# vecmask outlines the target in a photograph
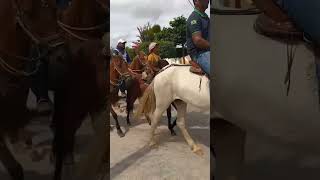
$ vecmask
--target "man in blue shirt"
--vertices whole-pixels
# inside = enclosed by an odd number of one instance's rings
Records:
[[[57,3],[58,8],[63,9],[64,9],[70,5],[68,4],[72,1],[70,0],[56,0],[56,5]]]
[[[118,54],[122,56],[125,61],[129,64],[131,63],[131,59],[125,48],[126,41],[122,39],[121,38],[118,42],[117,46],[115,50],[116,52],[117,50]]]
[[[210,20],[209,16],[204,12],[208,8],[209,0],[193,0],[195,7],[194,11],[192,12],[187,21],[187,31],[186,44],[188,53],[192,58],[192,59],[198,63],[204,72],[208,75],[210,75],[210,46],[209,41],[210,35],[209,37],[210,32],[209,30],[210,24]]]

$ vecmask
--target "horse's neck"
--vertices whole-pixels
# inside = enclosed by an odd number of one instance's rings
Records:
[[[34,34],[44,38],[57,33],[59,28],[58,27],[57,22],[57,18],[55,9],[51,8],[46,9],[42,7],[39,6],[33,10],[31,15],[26,18],[28,18],[28,22],[29,27]]]
[[[119,77],[118,73],[116,72],[114,63],[111,63],[110,66],[110,80],[114,80],[113,81],[118,79]]]
[[[102,22],[96,22],[101,20],[99,18],[100,15],[96,0],[73,0],[72,4],[71,5],[66,11],[64,15],[63,21],[68,24],[74,26],[82,26],[86,27],[90,26],[94,26]]]
[[[138,58],[134,58],[136,59],[128,66],[132,69],[135,70],[141,70],[142,68],[142,67],[141,63],[140,63]]]

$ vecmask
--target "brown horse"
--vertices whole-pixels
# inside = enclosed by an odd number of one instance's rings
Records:
[[[106,110],[106,99],[108,99],[108,85],[109,73],[105,71],[109,70],[109,62],[107,62],[107,57],[103,55],[103,45],[101,39],[105,31],[105,27],[108,14],[100,4],[93,0],[73,0],[71,6],[66,9],[61,16],[61,20],[57,22],[64,33],[67,46],[70,51],[70,58],[66,64],[66,71],[63,76],[64,77],[59,84],[61,84],[60,88],[56,89],[55,94],[55,110],[52,121],[54,129],[54,135],[53,150],[55,157],[55,180],[60,180],[63,173],[64,167],[69,168],[63,163],[71,163],[70,169],[73,164],[73,156],[75,135],[85,117],[90,114],[92,120],[101,113]]]
[[[20,1],[0,1],[0,23],[4,25],[0,31],[0,102],[0,112],[1,116],[0,127],[0,159],[4,166],[8,171],[13,180],[19,180],[24,179],[23,169],[19,162],[14,157],[8,148],[5,142],[5,137],[11,137],[16,135],[21,130],[22,130],[31,118],[31,114],[26,107],[26,103],[30,86],[30,77],[37,72],[40,62],[47,53],[42,51],[41,38],[46,35],[52,33],[43,27],[42,34],[36,31],[45,17],[49,16],[55,10],[49,5],[44,5],[40,0],[31,4]],[[37,57],[31,57],[30,52],[31,48],[37,51]]]
[[[120,97],[118,96],[119,88],[119,87],[123,80],[125,80],[126,85],[132,86],[131,85],[133,80],[128,70],[128,66],[126,62],[119,56],[113,56],[111,61],[110,68],[110,97],[111,105],[114,105],[119,101]],[[112,106],[111,106],[110,110],[112,115],[115,120],[116,124],[117,132],[120,137],[124,137],[124,134],[121,129],[118,121],[118,117]]]
[[[127,124],[130,125],[130,114],[133,110],[134,103],[138,98],[140,99],[145,91],[149,84],[148,84],[143,80],[142,79],[142,74],[144,71],[148,71],[150,68],[146,62],[143,56],[143,54],[140,54],[140,56],[134,59],[132,63],[130,64],[129,69],[130,72],[134,79],[130,86],[127,86],[127,94],[126,101],[127,105],[126,109],[127,113]],[[176,124],[176,120],[175,119],[173,123],[171,123],[171,106],[169,106],[168,110],[167,108],[168,128],[172,134],[170,135],[176,135],[176,134],[173,128],[174,128]],[[160,60],[158,64],[159,68],[162,68],[170,64],[168,62],[164,60]],[[145,79],[152,79],[154,75],[150,72],[149,74],[148,72],[148,77]],[[151,124],[150,118],[146,117],[149,124]],[[174,103],[173,106],[175,107]]]

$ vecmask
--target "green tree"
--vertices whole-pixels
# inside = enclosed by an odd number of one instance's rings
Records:
[[[155,34],[160,32],[161,30],[161,29],[160,25],[154,24],[156,25],[151,26],[151,25],[149,22],[143,26],[141,26],[137,27],[139,34],[137,37],[139,38],[141,42],[147,41],[148,42],[154,41],[155,39]]]
[[[173,45],[181,45],[185,43],[186,41],[186,18],[182,16],[180,16],[173,19],[173,20],[169,22],[170,27],[164,27],[160,32],[156,34],[156,40],[161,41],[171,41],[175,44]]]
[[[131,59],[132,61],[135,56],[136,56],[134,50],[132,48],[126,47],[126,50],[129,55]]]

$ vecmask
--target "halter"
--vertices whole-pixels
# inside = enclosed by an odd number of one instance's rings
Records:
[[[144,71],[140,69],[135,70],[135,69],[128,68],[129,71],[135,75],[139,75],[139,71],[141,73]],[[141,57],[138,57],[138,61],[143,67],[143,69],[146,65],[146,63],[143,63],[140,58]]]
[[[116,70],[116,71],[119,75],[120,77],[114,80],[113,81],[110,77],[110,84],[114,86],[120,86],[122,80],[127,78],[131,76],[130,75],[128,72],[122,73],[121,72],[119,69],[119,67],[114,64],[114,68],[112,69]]]
[[[32,63],[36,63],[34,69],[29,72],[24,71],[16,68],[6,62],[4,58],[0,56],[0,66],[6,71],[11,74],[15,76],[23,76],[27,77],[33,75],[38,72],[38,71],[40,64],[40,60],[45,57],[48,53],[49,52],[48,48],[43,54],[41,54],[39,49],[39,45],[41,41],[32,33],[29,27],[24,23],[22,19],[23,19],[24,11],[21,10],[21,8],[17,2],[17,0],[13,0],[12,2],[14,7],[17,11],[16,19],[17,23],[22,29],[27,36],[28,36],[37,47],[38,51],[38,55],[36,58],[32,58],[21,56],[10,54],[9,53],[2,50],[0,50],[1,54],[3,54],[6,56],[23,61],[27,61]],[[41,0],[41,4],[43,8],[47,8],[49,3],[45,0]]]

